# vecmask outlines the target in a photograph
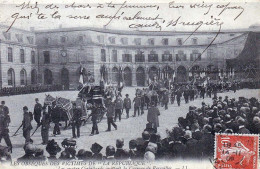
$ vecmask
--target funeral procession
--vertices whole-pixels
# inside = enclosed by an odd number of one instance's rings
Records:
[[[44,29],[31,28],[27,30],[13,26],[7,33],[8,25],[0,25],[0,103],[0,163],[6,163],[14,161],[44,161],[73,160],[77,161],[100,160],[144,160],[149,161],[183,159],[205,159],[214,158],[215,133],[234,134],[260,134],[260,128],[260,25],[256,24],[244,29],[222,29],[221,32],[199,30],[193,33],[182,31],[167,32],[122,30],[91,27],[65,27],[61,25],[54,28]]]

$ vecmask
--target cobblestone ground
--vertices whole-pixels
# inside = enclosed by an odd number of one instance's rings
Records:
[[[137,117],[132,117],[128,119],[125,118],[126,116],[125,112],[123,113],[121,122],[115,122],[118,126],[118,131],[113,130],[113,128],[111,132],[104,132],[107,128],[106,117],[98,124],[100,132],[100,135],[89,136],[91,131],[91,123],[89,122],[84,126],[81,127],[81,137],[77,139],[77,149],[83,148],[89,150],[92,144],[96,142],[101,144],[104,147],[102,151],[104,153],[106,146],[111,145],[115,146],[115,142],[117,138],[124,138],[125,142],[125,148],[128,148],[128,143],[131,139],[135,139],[138,137],[140,137],[145,127],[147,122],[146,120],[147,110],[145,110],[145,114],[141,116]],[[35,103],[33,99],[38,98],[42,104],[46,93],[39,93],[37,94],[19,95],[15,96],[5,97],[1,97],[0,100],[6,100],[6,105],[10,108],[11,123],[9,128],[10,130],[10,136],[13,134],[20,125],[22,121],[22,114],[23,116],[22,107],[27,105],[30,111],[32,111]],[[163,139],[166,135],[166,129],[170,129],[177,125],[177,121],[178,117],[185,116],[188,111],[188,107],[191,105],[200,106],[203,99],[199,98],[194,101],[185,104],[183,99],[180,107],[177,106],[178,103],[170,104],[168,110],[164,110],[164,108],[160,107],[161,115],[159,118],[160,124],[158,131],[161,135]],[[22,131],[20,131],[18,136],[12,137],[11,136],[11,140],[13,145],[13,151],[12,156],[14,159],[19,157],[24,154],[23,148],[24,143],[24,139],[22,135]],[[218,95],[224,96],[227,95],[231,98],[237,98],[241,96],[250,97],[254,97],[259,98],[260,94],[259,90],[252,90],[245,89],[237,91],[236,93],[231,92],[219,93]],[[67,98],[74,100],[77,96],[77,91],[64,91],[62,92],[51,92],[47,93],[55,97],[57,96]],[[72,133],[71,128],[65,130],[61,130],[61,135],[54,137],[50,136],[50,139],[55,139],[59,143],[65,138],[72,138]],[[41,141],[40,128],[32,138],[34,140],[34,144],[45,149],[45,147],[41,145],[42,139]],[[123,98],[127,92],[132,100],[135,93],[135,88],[124,88],[122,93]],[[204,101],[207,105],[212,103],[212,98],[205,98]],[[36,125],[35,121],[32,122],[33,130],[35,129]],[[51,124],[50,134],[51,136],[53,128],[53,124]],[[4,139],[2,141],[1,145],[5,145]],[[133,115],[133,110],[131,110],[129,114]],[[46,151],[44,155],[48,155]]]

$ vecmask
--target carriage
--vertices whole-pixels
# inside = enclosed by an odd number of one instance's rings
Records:
[[[65,123],[65,128],[71,124],[72,122],[73,113],[72,108],[72,103],[75,102],[78,109],[79,107],[82,110],[83,114],[81,118],[82,122],[85,122],[87,119],[87,112],[85,107],[84,104],[80,98],[79,100],[79,98],[72,102],[71,100],[65,98],[59,97],[57,97],[55,98],[50,95],[46,95],[46,97],[44,101],[44,104],[47,106],[51,106],[53,102],[56,102],[56,107],[57,105],[60,109],[61,111],[60,118],[61,116],[61,121],[64,121]],[[67,123],[68,122],[70,123]]]

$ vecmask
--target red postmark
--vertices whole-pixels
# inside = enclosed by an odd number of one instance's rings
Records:
[[[219,169],[222,168],[251,169],[257,169],[258,162],[259,140],[259,136],[257,135],[238,135],[220,134],[216,134],[215,141],[215,161],[215,168]]]

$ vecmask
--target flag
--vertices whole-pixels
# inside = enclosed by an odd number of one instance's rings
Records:
[[[124,80],[122,67],[120,67],[119,70],[119,78],[118,85],[120,88],[124,86],[123,85]]]
[[[83,67],[81,66],[79,74],[80,74],[79,81],[79,83],[84,84],[83,75]]]
[[[175,77],[175,73],[174,71],[172,77],[174,83]]]

